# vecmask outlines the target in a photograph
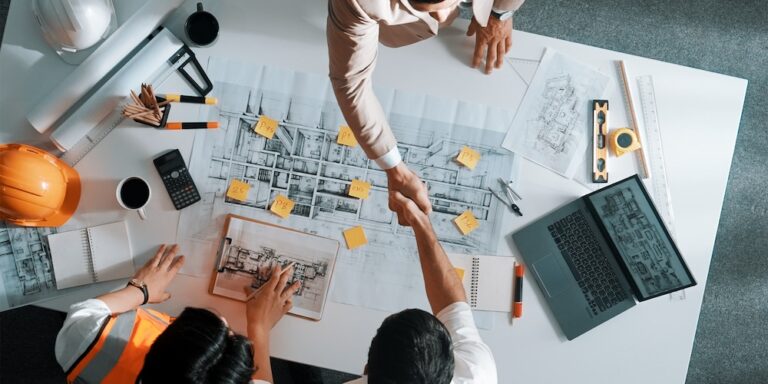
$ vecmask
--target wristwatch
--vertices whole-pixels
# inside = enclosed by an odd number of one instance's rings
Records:
[[[142,291],[143,297],[144,297],[143,301],[141,305],[147,304],[149,299],[149,294],[147,286],[143,281],[140,281],[134,278],[134,279],[129,280],[126,286],[132,286]]]
[[[501,21],[505,21],[512,18],[515,12],[514,10],[502,11],[491,10],[491,15]]]

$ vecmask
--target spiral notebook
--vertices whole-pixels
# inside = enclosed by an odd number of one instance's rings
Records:
[[[57,289],[61,289],[99,282],[132,277],[135,272],[129,238],[125,222],[117,222],[110,224],[102,225],[78,230],[49,235],[47,238],[50,249]]]
[[[449,254],[448,257],[462,280],[468,301],[472,309],[486,311],[511,312],[512,308],[515,258],[510,256],[486,256],[455,254]]]

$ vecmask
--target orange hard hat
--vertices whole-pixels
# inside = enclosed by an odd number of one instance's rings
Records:
[[[62,225],[73,215],[79,203],[81,192],[80,177],[74,169],[51,154],[38,148],[22,144],[0,144],[0,218],[16,225],[30,227],[53,227]]]

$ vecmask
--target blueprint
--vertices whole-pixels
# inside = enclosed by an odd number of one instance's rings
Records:
[[[56,289],[50,250],[45,237],[49,234],[57,232],[55,228],[32,228],[16,227],[0,221],[0,289],[2,293],[0,297],[0,310],[5,310],[56,296],[62,293]]]
[[[246,300],[245,286],[257,289],[268,281],[276,264],[286,267],[293,262],[293,275],[286,280],[288,285],[298,281],[302,284],[294,295],[291,313],[319,320],[322,314],[330,282],[331,274],[339,247],[339,241],[318,237],[271,225],[232,217],[229,223],[222,244],[213,293],[241,300]]]
[[[504,140],[502,146],[565,177],[570,178],[585,159],[591,131],[591,125],[589,117],[589,100],[601,98],[608,83],[609,77],[579,62],[551,49],[547,49],[530,84],[516,115]],[[515,69],[517,75],[526,78],[522,71]]]
[[[338,128],[345,124],[326,76],[213,58],[207,71],[215,85],[213,93],[220,100],[218,105],[202,109],[201,119],[220,121],[220,129],[197,133],[189,167],[202,198],[200,202],[181,211],[178,239],[189,256],[181,273],[200,276],[209,274],[212,269],[226,215],[231,213],[338,240],[345,245],[341,231],[359,225],[364,227],[369,244],[351,251],[342,245],[333,275],[331,299],[335,301],[388,311],[398,311],[407,307],[428,308],[415,242],[410,228],[399,226],[395,215],[389,211],[386,174],[368,159],[360,147],[347,147],[336,144]],[[500,176],[518,181],[516,156],[498,146],[511,119],[509,111],[448,99],[387,89],[375,89],[399,144],[404,162],[426,182],[433,208],[432,222],[445,249],[463,253],[495,253],[500,242],[502,215],[509,213],[488,191]],[[481,226],[467,236],[462,236],[451,220],[466,210],[471,210]],[[268,211],[269,204],[279,193],[296,202],[290,217],[282,219]],[[464,144],[481,153],[482,159],[473,171],[463,167],[454,160]],[[270,141],[251,130],[262,114],[279,121],[277,132]],[[233,178],[247,182],[251,187],[244,202],[227,198],[226,191]],[[347,196],[349,185],[354,178],[372,183],[369,199],[361,200]]]

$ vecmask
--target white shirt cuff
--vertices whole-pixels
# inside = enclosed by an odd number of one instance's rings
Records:
[[[387,170],[393,168],[402,162],[402,158],[398,148],[395,146],[388,152],[382,156],[374,160],[379,167],[383,170]]]

